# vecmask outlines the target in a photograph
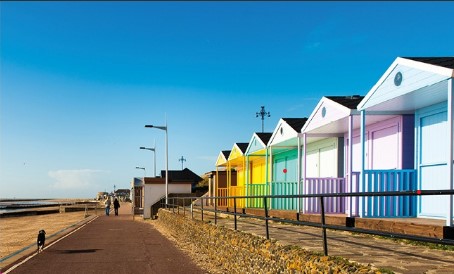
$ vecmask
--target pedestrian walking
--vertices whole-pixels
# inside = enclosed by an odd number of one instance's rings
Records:
[[[107,196],[107,197],[104,203],[105,203],[105,206],[106,216],[109,216],[110,211],[111,201],[109,196]]]
[[[115,216],[118,216],[118,209],[120,208],[120,204],[117,198],[115,198],[114,203]]]

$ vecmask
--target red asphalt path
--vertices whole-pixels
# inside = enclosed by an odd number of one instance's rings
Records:
[[[51,245],[39,254],[13,269],[10,273],[144,273],[207,273],[193,263],[190,258],[181,251],[171,242],[150,225],[142,222],[132,220],[130,204],[122,204],[119,215],[114,217],[113,210],[109,216],[101,216],[70,235]]]

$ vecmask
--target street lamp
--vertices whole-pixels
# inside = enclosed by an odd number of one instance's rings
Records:
[[[165,143],[166,149],[165,156],[166,160],[165,185],[165,192],[166,206],[167,208],[168,200],[168,129],[167,122],[166,120],[165,126],[161,126],[145,125],[146,128],[155,128],[160,129],[165,131]]]
[[[143,169],[144,171],[144,177],[146,177],[146,169],[144,167],[140,167],[136,166],[136,169]]]
[[[260,112],[256,112],[256,117],[257,117],[261,116],[262,124],[262,134],[264,131],[264,120],[265,116],[270,117],[270,112],[266,112],[265,110],[265,106],[261,106],[261,108]]]
[[[154,152],[154,177],[156,177],[156,147],[152,148],[142,147],[139,148],[145,150],[149,150],[153,152]]]
[[[182,170],[184,169],[184,165],[183,162],[187,161],[186,160],[182,155],[180,159],[179,157],[179,160],[177,160],[182,162]]]

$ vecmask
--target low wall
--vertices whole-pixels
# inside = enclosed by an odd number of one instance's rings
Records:
[[[231,230],[224,227],[220,227],[197,220],[192,220],[164,209],[160,209],[158,221],[172,234],[176,237],[187,240],[190,239],[198,253],[203,253],[209,256],[211,260],[221,265],[224,269],[229,269],[229,273],[353,273],[378,273],[370,267],[350,262],[347,260],[337,257],[324,256],[321,254],[307,251],[297,246],[284,246],[279,244],[274,241],[250,234],[238,231]]]

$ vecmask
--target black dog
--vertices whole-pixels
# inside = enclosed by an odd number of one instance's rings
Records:
[[[44,247],[45,241],[45,236],[46,232],[44,230],[40,230],[38,234],[37,241],[38,253],[42,251]]]

